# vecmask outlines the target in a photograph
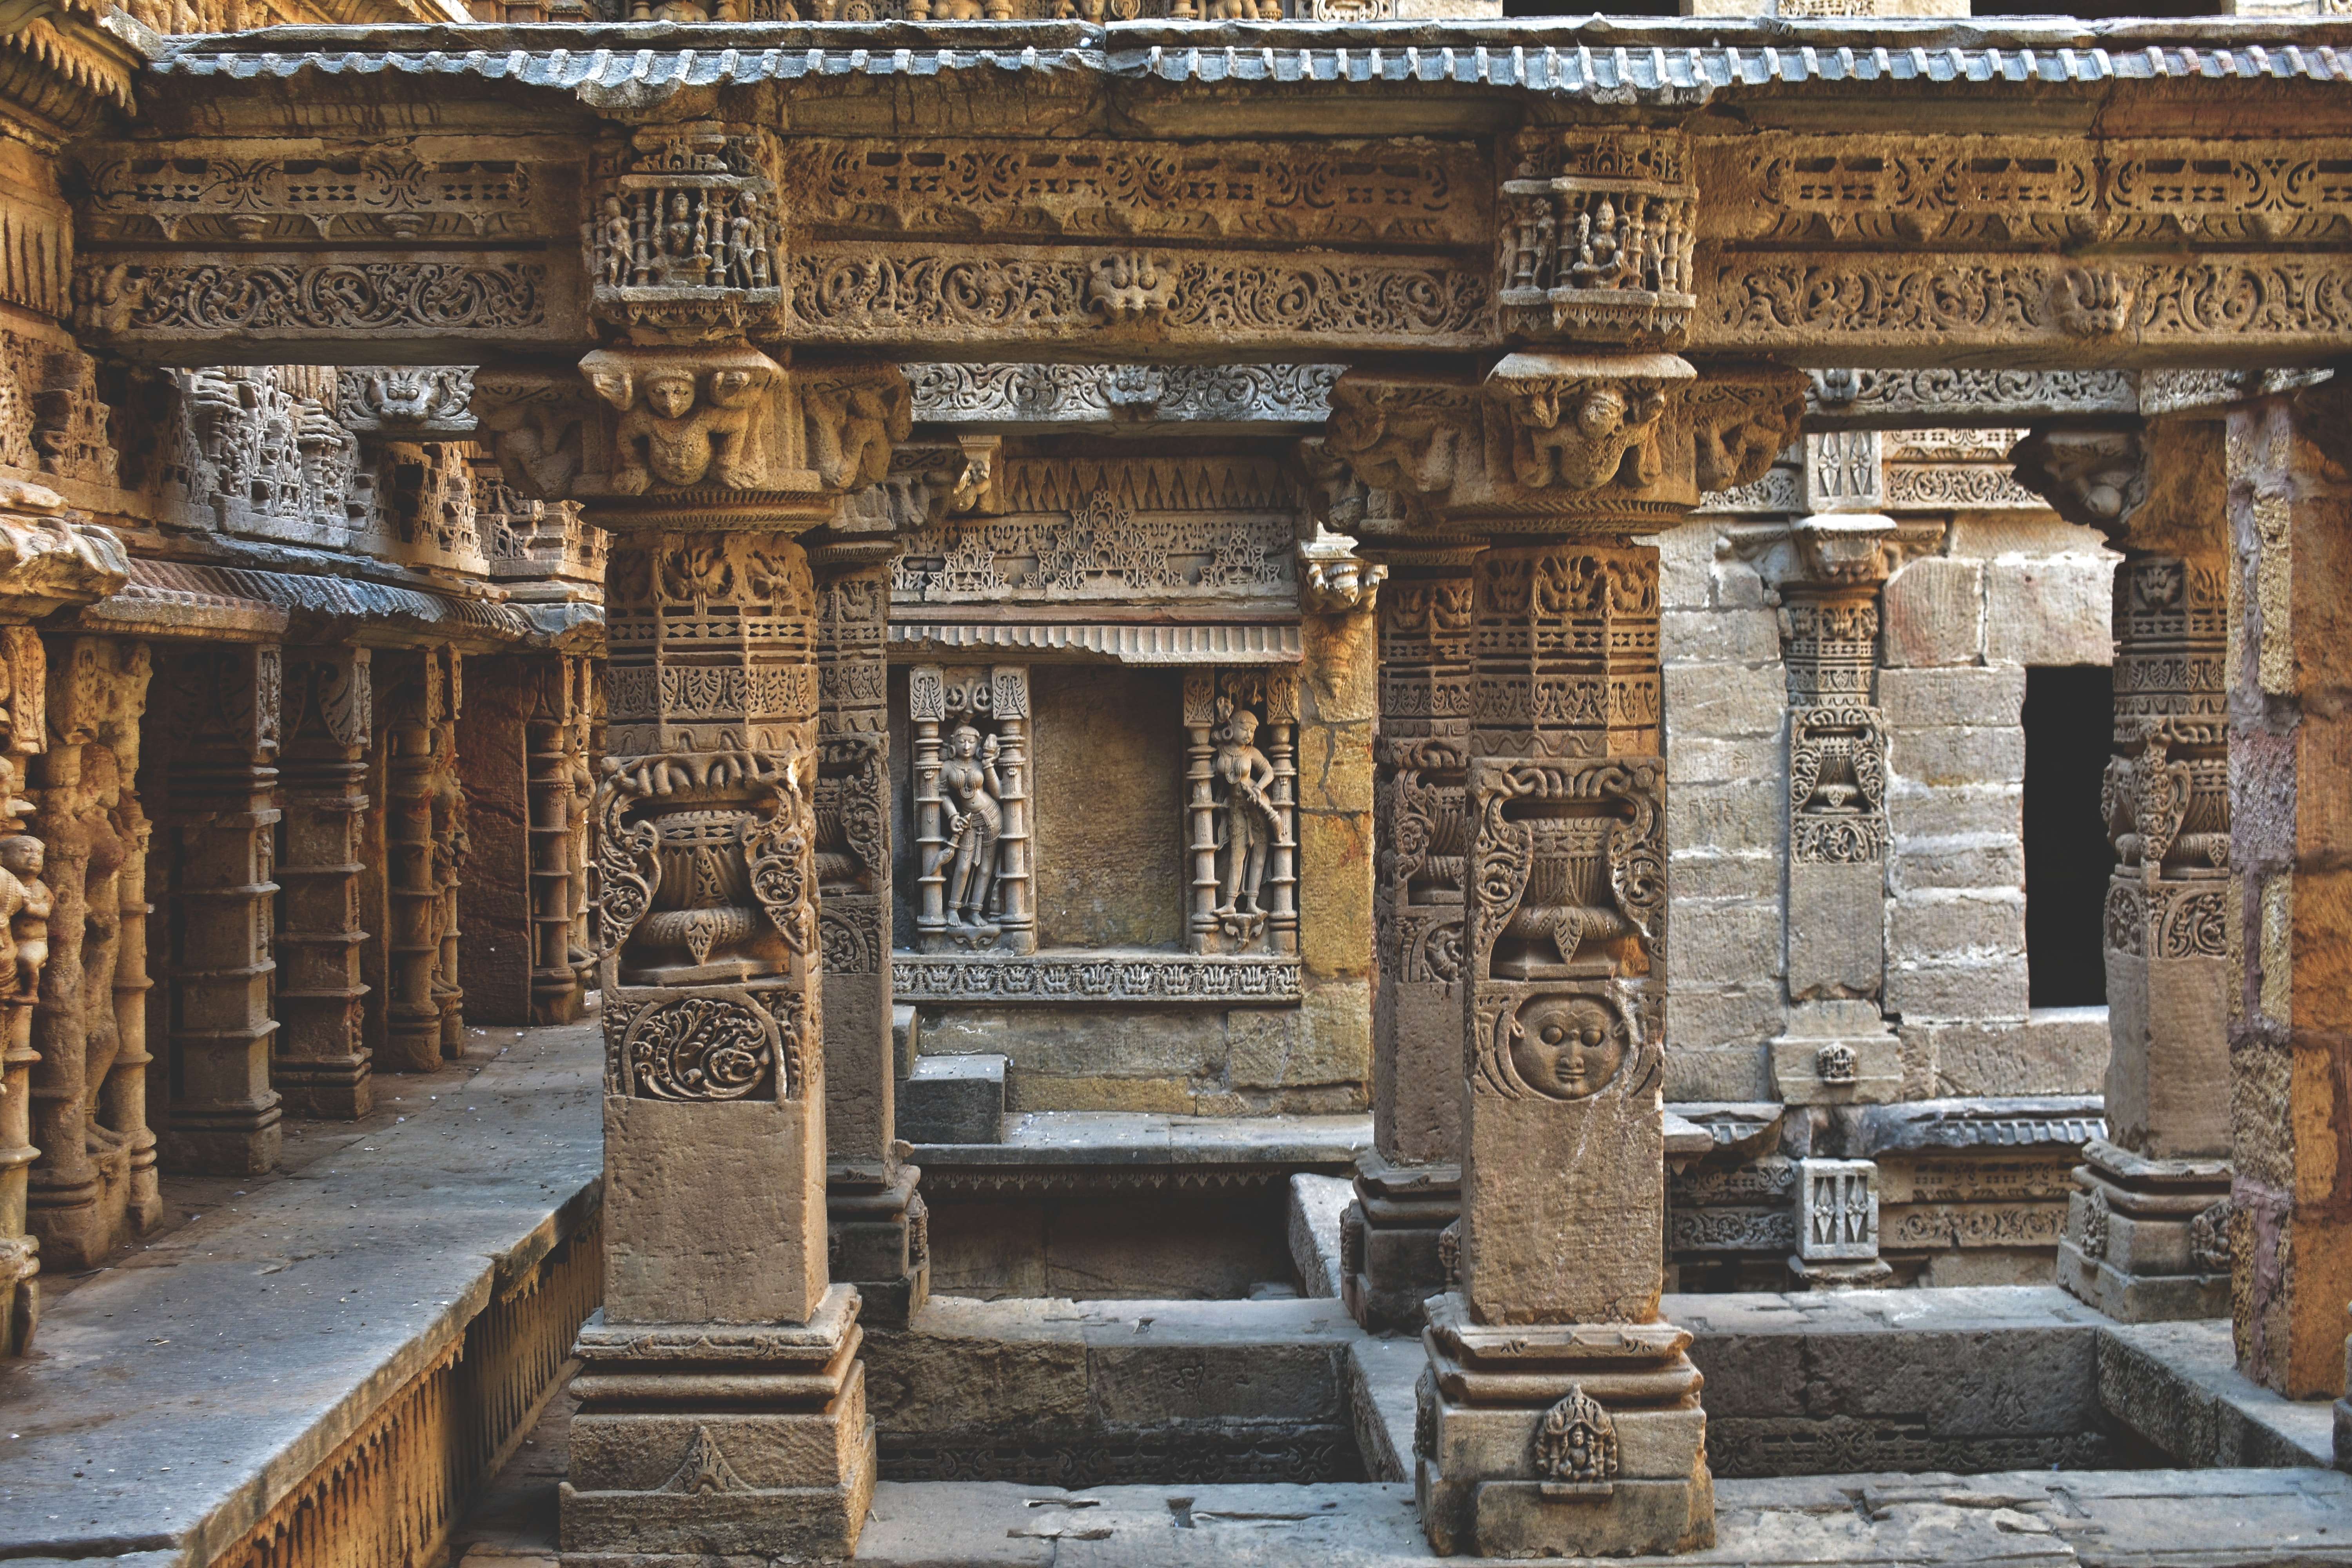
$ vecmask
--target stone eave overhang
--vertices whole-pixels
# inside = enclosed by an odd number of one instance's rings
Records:
[[[346,641],[371,647],[450,645],[473,653],[546,651],[601,655],[604,649],[602,606],[582,603],[516,604],[467,597],[341,577],[300,574],[210,564],[132,558],[124,588],[68,617],[73,629],[166,639],[328,644]]]
[[[1008,130],[1027,118],[1041,136],[1068,128],[1034,114],[1036,95],[1066,102],[1114,95],[1124,107],[1214,97],[1234,116],[1235,89],[1252,94],[1246,120],[1295,96],[1425,105],[1404,132],[1498,123],[1497,110],[1570,117],[1683,114],[1731,99],[1743,106],[1781,97],[1895,96],[1917,104],[1922,89],[1963,99],[2099,100],[2121,89],[2210,100],[2219,91],[2243,106],[2250,86],[2306,95],[2352,80],[2352,23],[2268,17],[1996,24],[1931,19],[1593,18],[1580,21],[1406,22],[1341,25],[1142,22],[504,25],[302,27],[171,39],[156,53],[143,86],[164,101],[236,82],[304,79],[306,92],[384,93],[439,78],[475,81],[492,98],[562,93],[593,114],[751,113],[772,99],[789,128],[820,128],[821,100],[887,94],[894,112],[917,115],[928,92],[963,93],[981,81],[1010,88]],[[1361,135],[1362,122],[1299,121],[1292,134]],[[938,128],[902,121],[902,133]]]

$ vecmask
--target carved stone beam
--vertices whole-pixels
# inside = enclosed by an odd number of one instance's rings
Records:
[[[2142,373],[2107,369],[2074,371],[1986,370],[1939,367],[1912,370],[1818,369],[1808,372],[1806,428],[1812,433],[1929,428],[2016,427],[2046,419],[2131,416],[2140,411]]]
[[[79,155],[84,189],[76,209],[75,328],[86,347],[139,363],[233,363],[268,358],[270,342],[301,347],[281,357],[368,365],[394,356],[474,363],[501,353],[576,350],[591,337],[576,232],[580,147],[572,138],[441,138],[372,142],[364,152],[316,141],[190,138],[162,147],[147,142],[89,143]]]

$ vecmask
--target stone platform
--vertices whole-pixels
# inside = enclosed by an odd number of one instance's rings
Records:
[[[174,1202],[203,1190],[214,1200],[155,1241],[126,1251],[56,1295],[26,1362],[0,1363],[0,1559],[126,1562],[146,1568],[244,1562],[275,1545],[277,1561],[329,1561],[339,1539],[404,1540],[426,1562],[483,1476],[516,1445],[564,1367],[572,1335],[601,1290],[600,1041],[594,1021],[562,1027],[469,1032],[469,1054],[436,1074],[380,1077],[377,1111],[361,1123],[289,1121],[287,1164],[273,1175],[173,1184]]]

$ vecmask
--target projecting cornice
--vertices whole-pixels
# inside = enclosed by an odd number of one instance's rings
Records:
[[[1728,23],[1605,24],[808,24],[298,27],[167,42],[142,79],[136,134],[79,143],[77,334],[122,359],[240,363],[260,352],[338,363],[536,361],[560,374],[624,333],[740,337],[792,354],[955,363],[1453,363],[1517,352],[1604,348],[1868,369],[1993,365],[2019,372],[2327,363],[2352,350],[2352,188],[2336,172],[2352,128],[2352,24],[2266,20],[1989,26],[1942,22]]]

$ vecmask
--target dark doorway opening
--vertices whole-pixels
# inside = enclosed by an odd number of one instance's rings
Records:
[[[2106,1001],[2102,937],[2105,895],[2116,859],[2101,809],[2101,781],[2111,752],[2113,721],[2112,673],[2100,666],[2029,668],[2022,719],[2025,738],[2023,836],[2026,875],[2026,931],[2032,1007],[2103,1006]]]

